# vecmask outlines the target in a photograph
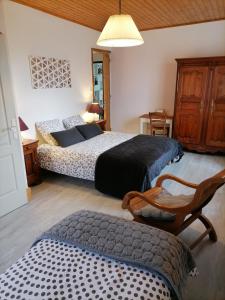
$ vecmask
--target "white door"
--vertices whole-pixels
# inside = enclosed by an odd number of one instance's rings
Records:
[[[20,138],[19,139],[18,122],[16,116],[15,107],[10,79],[10,74],[7,59],[7,54],[4,41],[4,36],[0,33],[0,217],[19,207],[27,202],[26,195],[26,182],[24,164],[22,153]]]

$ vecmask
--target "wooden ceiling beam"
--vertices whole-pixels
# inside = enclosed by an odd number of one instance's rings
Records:
[[[178,26],[221,20],[225,20],[225,0],[137,0],[122,0],[122,13],[129,14],[133,17],[140,31]],[[10,0],[25,5],[44,12],[73,22],[96,30],[101,31],[110,15],[118,13],[118,0],[81,0],[77,1],[71,0],[59,0],[55,1],[49,0]]]

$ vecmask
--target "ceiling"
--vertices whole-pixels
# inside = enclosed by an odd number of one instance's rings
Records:
[[[198,23],[225,19],[225,0],[122,0],[122,13],[133,15],[132,16],[140,31],[146,30]],[[100,31],[102,30],[107,20],[110,15],[118,13],[119,0],[12,0],[12,1],[26,5],[45,12]]]

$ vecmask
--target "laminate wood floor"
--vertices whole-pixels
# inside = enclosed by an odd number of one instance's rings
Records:
[[[45,178],[42,184],[32,188],[33,198],[30,203],[16,210],[0,219],[0,272],[3,272],[13,263],[28,250],[35,238],[48,228],[68,215],[80,209],[86,209],[98,211],[122,217],[132,219],[128,212],[121,209],[121,201],[117,199],[104,195],[94,189],[94,183],[55,174],[48,174]],[[188,280],[184,298],[186,300],[225,300],[225,187],[222,187],[204,210],[205,215],[208,216],[214,225],[218,234],[218,243],[212,243],[206,238],[193,252],[199,272],[199,276]],[[171,173],[190,181],[197,183],[206,178],[225,168],[225,156],[205,155],[190,153],[186,153],[179,163],[169,165],[164,169],[162,173]],[[192,226],[185,230],[180,237],[188,242],[194,238],[204,227],[196,221]],[[174,183],[167,182],[167,188],[173,193],[190,193],[191,190]]]

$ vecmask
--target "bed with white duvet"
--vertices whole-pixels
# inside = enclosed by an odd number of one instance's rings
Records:
[[[180,160],[183,154],[182,147],[176,140],[165,137],[155,137],[147,135],[140,135],[109,131],[104,132],[95,124],[85,124],[77,125],[77,119],[72,118],[73,123],[69,122],[69,128],[67,129],[68,124],[57,119],[53,120],[36,123],[36,126],[44,141],[44,143],[38,147],[38,158],[41,168],[58,173],[78,178],[94,181],[96,189],[106,194],[122,199],[125,194],[132,190],[143,192],[151,187],[151,182],[169,162],[176,160]],[[78,117],[78,123],[80,122]]]
[[[90,139],[65,148],[58,146],[47,144],[43,144],[38,147],[38,157],[40,164],[41,168],[58,173],[70,176],[88,180],[94,181],[95,177],[95,167],[98,156],[107,150],[112,148],[130,139],[136,135],[134,134],[123,133],[117,132],[107,131],[103,133]]]

